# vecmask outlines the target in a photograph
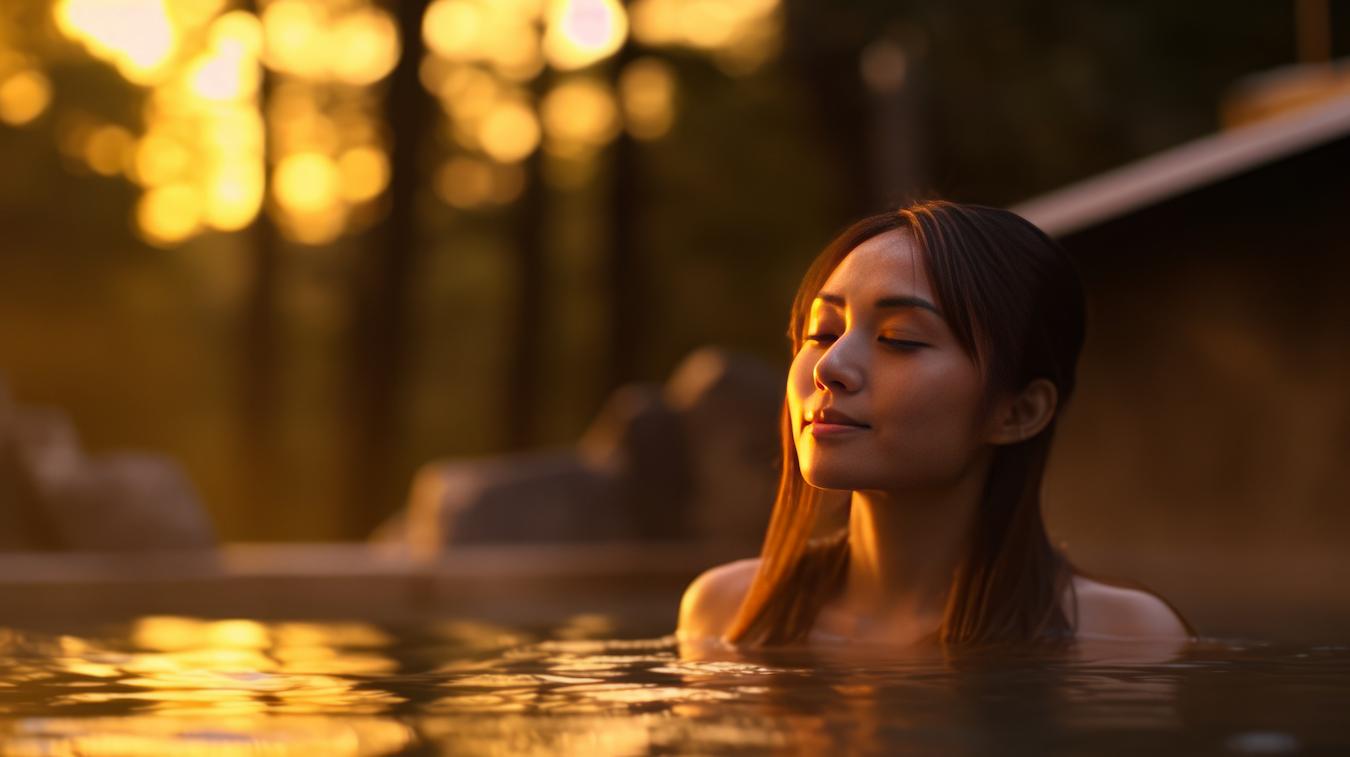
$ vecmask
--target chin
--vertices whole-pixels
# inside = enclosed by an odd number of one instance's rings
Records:
[[[818,463],[807,467],[802,467],[802,473],[803,479],[812,486],[819,489],[834,490],[855,490],[868,488],[866,477],[858,475],[857,471],[851,471],[844,467]]]

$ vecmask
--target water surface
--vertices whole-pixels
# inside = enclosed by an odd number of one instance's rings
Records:
[[[1066,653],[994,653],[956,658],[857,649],[788,650],[752,655],[686,647],[647,629],[619,629],[604,615],[579,615],[556,627],[525,629],[463,619],[395,626],[358,622],[270,622],[158,616],[79,629],[0,628],[0,754],[518,754],[556,755],[828,753],[915,754],[1343,754],[1350,750],[1350,647],[1217,638],[1178,648],[1099,642]]]

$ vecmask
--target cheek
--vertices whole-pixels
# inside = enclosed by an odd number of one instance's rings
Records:
[[[974,367],[952,362],[910,377],[879,393],[877,411],[884,424],[880,424],[880,440],[897,460],[925,461],[936,469],[962,465],[979,444],[975,414],[979,401],[981,386]]]
[[[814,371],[815,358],[808,354],[809,350],[803,350],[797,353],[789,369],[786,391],[794,436],[798,433],[801,426],[804,402],[815,392]]]

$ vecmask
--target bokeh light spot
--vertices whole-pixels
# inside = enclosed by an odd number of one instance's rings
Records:
[[[396,26],[388,14],[377,9],[365,9],[348,14],[333,27],[327,47],[331,57],[331,70],[336,79],[352,85],[369,85],[383,79],[394,69],[400,54],[400,45]]]
[[[104,0],[59,0],[53,7],[53,13],[58,29],[69,38],[81,42],[93,56],[113,63],[124,77],[137,84],[149,84],[156,81],[177,51],[179,40],[163,0],[121,0],[115,3]]]
[[[435,191],[445,202],[453,207],[464,209],[470,209],[488,201],[494,191],[493,168],[491,164],[479,159],[461,156],[449,160],[437,173],[435,184]]]
[[[200,197],[192,186],[183,183],[149,189],[139,200],[136,210],[137,229],[151,244],[172,245],[184,241],[198,230],[201,221],[202,205]]]
[[[505,163],[511,163],[524,159],[537,148],[540,140],[540,127],[534,112],[524,104],[512,101],[498,103],[485,117],[479,130],[479,140],[484,151],[495,160]]]
[[[626,129],[635,139],[654,140],[664,136],[670,129],[674,118],[675,76],[670,65],[656,58],[647,57],[633,61],[620,74],[619,87]]]
[[[477,4],[466,0],[435,0],[424,13],[422,34],[428,48],[437,54],[451,60],[472,58],[478,51],[477,43],[483,26],[482,11]]]
[[[264,47],[264,61],[270,68],[299,76],[317,76],[323,73],[326,65],[323,32],[326,19],[320,8],[301,0],[276,0],[266,5],[262,12]]]
[[[588,77],[568,80],[554,88],[543,101],[542,111],[545,127],[550,139],[564,143],[578,143],[583,146],[592,147],[605,144],[617,134],[619,125],[618,110],[613,93],[606,84],[596,79]]]
[[[617,0],[555,0],[549,14],[544,50],[550,64],[561,70],[571,70],[591,65],[610,56],[621,47],[627,36],[628,26],[626,13]]]
[[[94,129],[89,135],[84,147],[84,157],[86,162],[93,171],[103,176],[112,176],[121,173],[129,163],[134,152],[135,138],[124,128],[113,125],[106,125]]]
[[[311,152],[288,155],[277,166],[274,173],[273,190],[278,202],[286,209],[302,214],[322,211],[338,203],[339,173],[334,161],[325,154]]]
[[[244,228],[254,219],[261,208],[264,194],[264,173],[260,165],[230,166],[220,171],[209,184],[205,215],[205,222],[213,228],[223,231],[232,231]]]
[[[360,202],[369,200],[379,195],[387,185],[390,177],[390,168],[388,158],[382,150],[368,146],[362,146],[345,151],[337,162],[341,180],[340,189],[344,198],[352,202]]]
[[[9,124],[17,126],[26,124],[34,120],[45,111],[51,101],[51,87],[47,78],[40,72],[33,70],[24,70],[12,75],[0,82],[0,119]]]
[[[176,180],[185,174],[189,168],[192,158],[191,154],[181,141],[161,131],[153,130],[138,143],[134,159],[134,173],[138,182],[146,186],[161,186]]]

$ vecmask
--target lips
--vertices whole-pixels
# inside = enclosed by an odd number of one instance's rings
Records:
[[[808,412],[805,421],[808,425],[813,424],[845,427],[868,428],[868,425],[834,408],[825,407],[812,412]]]

